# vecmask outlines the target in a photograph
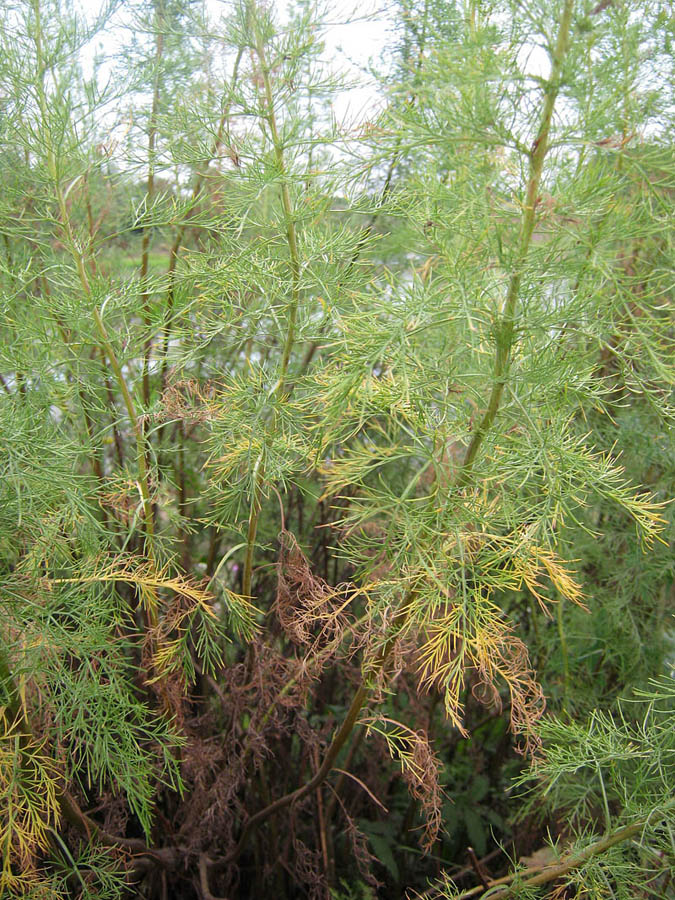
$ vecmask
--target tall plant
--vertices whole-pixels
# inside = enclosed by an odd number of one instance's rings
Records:
[[[669,317],[670,98],[653,74],[667,71],[667,20],[656,2],[636,15],[628,3],[401,3],[403,46],[389,103],[377,120],[348,131],[330,113],[340,81],[323,61],[322,25],[304,2],[284,26],[264,4],[243,0],[218,21],[203,6],[164,1],[109,8],[89,19],[52,0],[31,0],[3,11],[3,170],[7,187],[1,203],[3,493],[0,534],[3,567],[1,796],[2,889],[11,896],[196,896],[212,900],[215,892],[371,892],[384,872],[389,893],[420,885],[428,864],[411,871],[411,832],[421,823],[423,850],[452,867],[462,838],[443,833],[453,814],[443,789],[466,811],[456,830],[487,851],[487,804],[499,838],[522,844],[503,819],[506,776],[517,769],[556,827],[564,815],[585,837],[567,834],[556,865],[503,875],[498,897],[574,879],[627,885],[621,866],[632,865],[660,890],[671,862],[668,741],[660,723],[670,700],[664,679],[645,697],[648,678],[663,674],[668,593],[665,503],[673,484],[668,439],[672,418],[672,323]],[[105,92],[98,68],[86,79],[77,54],[105,28],[112,35],[131,22],[138,39]],[[640,858],[613,849],[641,834]],[[643,690],[639,705],[615,704],[635,686]],[[384,774],[400,767],[409,799]],[[581,784],[571,762],[578,757],[594,778]],[[646,432],[652,436],[648,464],[635,442]],[[455,894],[448,875],[433,891]],[[543,719],[546,695],[559,718]],[[495,745],[489,777],[479,771]]]

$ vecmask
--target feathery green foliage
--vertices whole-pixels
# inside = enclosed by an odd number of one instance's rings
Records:
[[[672,888],[672,553],[668,545],[673,488],[672,153],[672,20],[666,3],[398,0],[392,12],[395,45],[383,61],[381,110],[362,122],[339,121],[333,106],[348,82],[326,59],[324,17],[304,0],[287,13],[255,0],[236,0],[224,8],[181,0],[109,1],[95,10],[56,0],[13,0],[0,10],[0,470],[0,835],[3,897],[112,897],[339,896],[537,896],[572,885],[589,896],[662,896]],[[524,861],[549,835],[556,848],[546,867]],[[465,866],[469,845],[494,867]]]

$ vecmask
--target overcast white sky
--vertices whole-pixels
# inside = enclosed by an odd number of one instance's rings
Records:
[[[353,128],[368,118],[373,118],[385,102],[370,73],[370,63],[379,64],[384,51],[392,47],[394,39],[393,31],[395,12],[392,0],[314,0],[319,10],[325,10],[325,15],[318,16],[324,25],[323,34],[325,45],[324,60],[329,62],[332,71],[345,73],[350,83],[356,85],[349,90],[338,92],[332,100],[333,113],[337,121]],[[81,59],[85,72],[90,73],[95,55],[112,58],[129,38],[128,26],[129,18],[122,3],[111,22],[83,49]],[[214,21],[230,13],[234,0],[206,0],[207,10]],[[290,0],[267,0],[281,25],[287,20]],[[75,0],[85,15],[94,16],[100,10],[105,0]],[[111,125],[111,134],[118,128],[124,131],[127,125],[118,121]],[[104,80],[110,68],[104,62],[100,74]]]
[[[378,97],[373,79],[369,75],[369,63],[378,61],[382,53],[391,45],[393,37],[392,31],[395,12],[391,0],[316,0],[319,10],[324,9],[326,13],[322,20],[325,24],[326,59],[330,61],[336,70],[349,72],[360,85],[334,99],[334,112],[338,119],[358,120],[365,117],[377,105]],[[280,22],[284,21],[289,5],[288,0],[268,0],[270,7],[275,10]],[[207,0],[208,6],[216,13],[231,6],[231,0]]]
[[[395,8],[393,0],[313,0],[317,7],[326,13],[319,16],[325,26],[325,57],[336,71],[347,71],[359,86],[335,98],[334,111],[338,120],[358,120],[367,117],[382,102],[369,71],[369,64],[380,62],[382,55],[394,44],[394,21],[401,8]],[[549,63],[545,52],[539,47],[530,47],[525,55],[523,70],[539,75],[547,74]],[[92,58],[97,44],[105,53],[113,52],[120,35],[109,32],[100,35],[84,53],[85,61]],[[214,20],[230,12],[234,0],[206,0],[207,9]],[[281,24],[286,20],[291,0],[267,0]],[[90,14],[102,4],[103,0],[79,0],[82,9]],[[120,22],[125,16],[123,4],[115,18]]]
[[[392,42],[393,19],[390,4],[385,0],[336,0],[331,6],[332,15],[329,19],[331,25],[326,35],[326,54],[329,59],[334,59],[338,68],[344,62],[359,80],[359,87],[338,98],[334,108],[338,119],[356,119],[367,117],[367,113],[377,102],[377,96],[367,71],[370,60],[377,62],[381,54]],[[276,6],[286,5],[278,0],[274,0]]]

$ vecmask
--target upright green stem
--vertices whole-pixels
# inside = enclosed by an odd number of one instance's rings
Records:
[[[549,137],[554,107],[559,91],[563,64],[568,49],[574,0],[566,0],[564,7],[555,48],[553,52],[551,74],[546,86],[544,102],[538,132],[531,149],[528,181],[525,204],[522,215],[518,249],[510,280],[503,314],[496,328],[496,341],[497,345],[493,373],[493,383],[486,411],[475,430],[464,460],[458,481],[458,486],[465,486],[470,481],[475,459],[483,441],[493,424],[499,409],[508,374],[515,332],[515,320],[524,267],[530,246],[536,219],[536,208],[544,162],[549,146]]]
[[[260,63],[267,110],[266,120],[269,126],[277,165],[281,179],[281,196],[284,215],[286,234],[290,257],[291,281],[291,299],[289,307],[287,329],[282,356],[280,376],[274,390],[283,393],[291,351],[294,343],[299,297],[299,284],[300,264],[295,223],[291,198],[288,185],[283,143],[280,136],[274,109],[274,99],[263,39],[258,31],[257,37],[256,50]]]
[[[78,380],[77,391],[89,443],[92,449],[91,460],[92,469],[97,479],[102,483],[104,479],[103,467],[95,446],[95,432],[94,423],[87,408],[84,391]],[[39,5],[34,9],[36,14],[36,31],[35,40],[38,59],[38,84],[40,104],[40,109],[44,119],[46,108],[44,92],[44,65],[42,61],[42,44],[39,13]],[[60,317],[55,316],[60,334],[65,344],[69,347],[71,343],[67,327]],[[7,235],[3,233],[3,240],[5,244],[9,266],[13,269],[13,262],[10,245]],[[25,395],[25,384],[23,375],[16,371],[16,381],[21,396]],[[48,281],[43,277],[41,283],[44,294],[47,298],[51,297]],[[51,175],[55,168],[55,159],[52,153],[48,158],[48,167]]]
[[[146,191],[147,199],[150,204],[154,194],[155,152],[157,129],[157,120],[160,98],[160,70],[164,48],[163,17],[163,0],[154,0],[155,56],[155,65],[152,104],[148,129],[148,173]],[[141,303],[146,334],[144,345],[142,388],[144,406],[148,406],[150,398],[150,359],[152,351],[152,337],[150,333],[150,316],[149,301],[150,297],[147,281],[149,266],[150,227],[144,226],[142,236],[140,277],[141,295]]]
[[[61,183],[57,160],[50,131],[48,127],[48,105],[44,79],[46,65],[42,43],[40,0],[33,0],[33,9],[35,17],[35,42],[38,70],[38,100],[44,128],[44,138],[48,171],[54,185],[61,224],[67,246],[75,263],[82,290],[93,308],[93,317],[102,345],[109,360],[122,394],[132,428],[136,437],[138,482],[142,500],[147,541],[147,551],[151,556],[154,533],[154,521],[150,496],[148,472],[145,453],[144,437],[133,399],[110,341],[99,311],[95,304],[87,273],[83,254],[74,232]],[[150,610],[151,621],[156,620],[156,610]]]
[[[95,324],[100,336],[102,345],[109,360],[122,394],[127,413],[136,439],[138,476],[140,490],[143,503],[145,524],[147,535],[151,543],[154,536],[154,521],[149,486],[149,481],[145,450],[145,440],[134,402],[113,348],[98,308],[93,307],[93,316]]]
[[[244,567],[242,577],[242,593],[247,599],[251,597],[252,574],[254,558],[254,551],[259,517],[262,501],[262,488],[264,476],[264,465],[261,453],[254,466],[254,487],[249,510]]]
[[[562,607],[562,603],[558,601],[557,608],[557,625],[563,664],[563,699],[562,708],[564,713],[568,714],[570,677],[569,664],[569,656],[563,620]]]
[[[182,243],[190,220],[184,219],[177,228],[169,254],[169,261],[167,273],[168,283],[166,298],[166,307],[161,352],[162,356],[161,379],[161,385],[162,389],[166,386],[168,349],[170,334],[170,319],[173,307],[175,294],[175,273]],[[222,143],[226,125],[229,117],[232,99],[238,79],[239,68],[243,53],[243,47],[240,47],[235,58],[230,86],[210,153],[212,158],[216,155]],[[193,186],[191,197],[191,206],[196,203],[205,181],[207,171],[203,170],[197,172]]]
[[[299,299],[300,261],[292,203],[288,185],[283,143],[279,131],[274,108],[274,98],[264,43],[258,28],[256,38],[256,51],[260,64],[266,107],[265,118],[269,127],[276,161],[281,179],[281,194],[287,242],[289,250],[291,277],[291,297],[288,312],[287,329],[283,349],[279,376],[269,396],[276,394],[282,396],[286,385],[289,362],[295,338]],[[255,463],[254,484],[250,506],[247,533],[247,547],[242,578],[242,591],[245,596],[251,596],[251,587],[258,522],[262,503],[262,491],[265,473],[262,453]]]

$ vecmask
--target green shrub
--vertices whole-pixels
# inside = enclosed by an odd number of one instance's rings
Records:
[[[262,2],[238,0],[223,10],[181,0],[102,4],[96,13],[54,0],[21,0],[1,10],[0,380],[0,636],[0,893],[9,897],[235,896],[403,897],[408,889],[449,896],[491,896],[526,896],[574,885],[578,896],[666,896],[673,865],[671,636],[673,564],[666,537],[673,485],[672,159],[672,20],[665,3],[399,1],[381,111],[357,126],[336,121],[331,104],[344,82],[326,65],[321,18],[303,1],[282,20]],[[517,861],[544,844],[550,834],[559,860],[547,868]],[[100,40],[114,53],[90,63]]]

